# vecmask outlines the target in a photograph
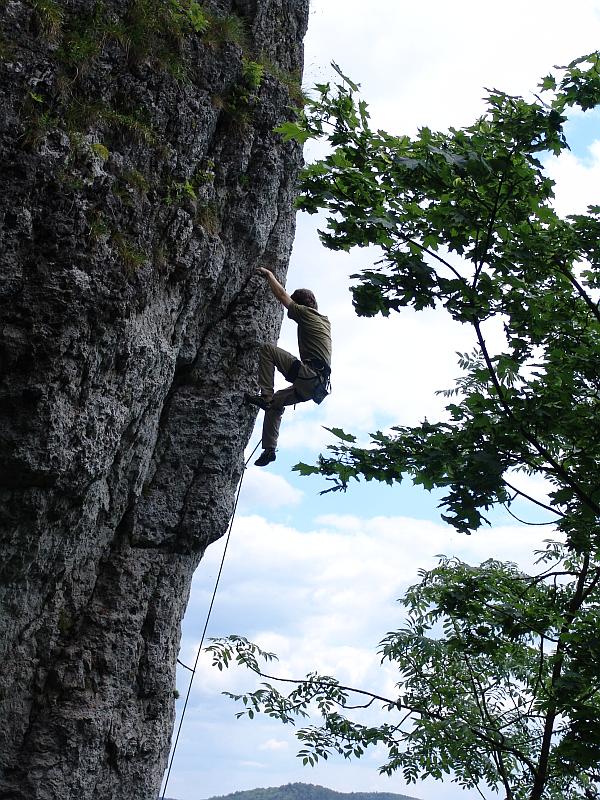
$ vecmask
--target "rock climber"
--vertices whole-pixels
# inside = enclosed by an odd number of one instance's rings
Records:
[[[254,463],[262,468],[276,459],[276,449],[281,419],[286,406],[313,399],[317,403],[321,402],[328,393],[331,358],[331,328],[329,319],[318,311],[317,301],[312,291],[307,289],[298,289],[289,295],[270,270],[260,266],[257,270],[266,280],[273,294],[285,307],[289,318],[296,322],[300,359],[283,349],[271,344],[266,344],[261,347],[259,358],[259,377],[260,395],[245,394],[246,402],[259,407],[265,411],[262,433],[263,452]],[[274,373],[275,367],[292,385],[274,392]]]

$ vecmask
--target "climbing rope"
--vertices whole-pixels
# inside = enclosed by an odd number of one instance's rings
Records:
[[[232,514],[229,525],[222,557],[209,607],[199,645],[197,651],[193,667],[189,667],[177,659],[178,663],[191,672],[189,683],[179,723],[175,740],[169,762],[162,795],[160,800],[165,800],[166,793],[173,763],[176,752],[181,731],[188,704],[194,677],[196,672],[199,659],[214,603],[222,572],[236,512],[244,475],[247,466],[260,444],[260,440],[244,464],[244,468],[239,483]]]

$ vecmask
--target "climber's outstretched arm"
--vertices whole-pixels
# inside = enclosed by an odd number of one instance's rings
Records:
[[[288,309],[292,301],[292,299],[283,286],[278,281],[273,273],[269,270],[263,267],[258,267],[257,272],[261,273],[267,280],[274,296]]]

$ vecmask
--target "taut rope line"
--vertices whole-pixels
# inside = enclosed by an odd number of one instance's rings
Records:
[[[202,649],[204,640],[214,603],[222,572],[236,512],[244,475],[249,462],[254,455],[260,444],[260,440],[244,464],[244,468],[239,483],[232,514],[226,538],[225,545],[220,565],[199,646],[196,655],[193,667],[192,669],[178,660],[179,663],[191,672],[189,683],[180,719],[174,744],[169,762],[163,790],[160,800],[165,800],[165,796],[182,727],[191,691],[193,681]]]

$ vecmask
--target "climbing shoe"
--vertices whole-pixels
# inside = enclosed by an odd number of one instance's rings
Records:
[[[270,405],[270,400],[262,395],[252,395],[245,392],[244,398],[244,402],[247,404],[253,405],[263,410],[267,410]]]
[[[253,463],[258,466],[262,467],[267,465],[277,459],[276,458],[275,448],[265,448],[259,458]]]

